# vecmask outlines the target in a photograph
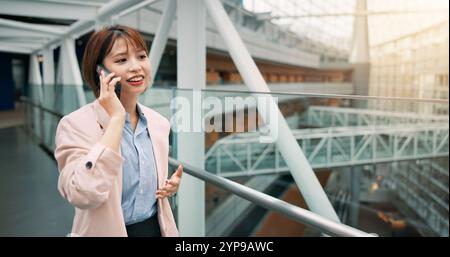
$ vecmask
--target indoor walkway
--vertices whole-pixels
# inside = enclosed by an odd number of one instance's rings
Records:
[[[56,162],[49,156],[34,142],[30,138],[21,127],[13,127],[0,129],[0,160],[2,164],[0,172],[0,201],[2,205],[0,209],[0,236],[64,236],[70,232],[74,210],[60,195],[57,189],[57,180],[58,176]]]

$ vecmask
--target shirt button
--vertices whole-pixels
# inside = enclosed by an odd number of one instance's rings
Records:
[[[86,162],[85,166],[87,169],[91,169],[92,167],[92,163],[93,162],[90,161]]]

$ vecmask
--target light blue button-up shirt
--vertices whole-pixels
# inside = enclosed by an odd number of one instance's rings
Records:
[[[137,106],[139,116],[137,125],[135,130],[133,130],[129,114],[127,113],[121,141],[121,150],[122,156],[125,160],[123,164],[122,199],[121,203],[125,224],[128,225],[140,222],[149,218],[155,214],[157,210],[156,201],[157,179],[157,174],[155,161],[151,139],[148,132],[147,120],[138,106]]]

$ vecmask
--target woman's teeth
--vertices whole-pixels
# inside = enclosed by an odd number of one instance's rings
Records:
[[[141,76],[139,77],[135,77],[128,80],[130,82],[137,82],[142,80],[144,78]]]

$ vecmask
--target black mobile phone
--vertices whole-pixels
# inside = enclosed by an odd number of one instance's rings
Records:
[[[105,71],[104,72],[105,77],[109,75],[111,72],[102,65],[100,64],[98,64],[96,69],[99,76],[101,75],[101,70]],[[121,86],[120,82],[117,82],[115,86],[115,92],[118,98],[120,99],[121,87]],[[99,91],[100,87],[100,80],[98,85],[97,83],[97,88]]]

